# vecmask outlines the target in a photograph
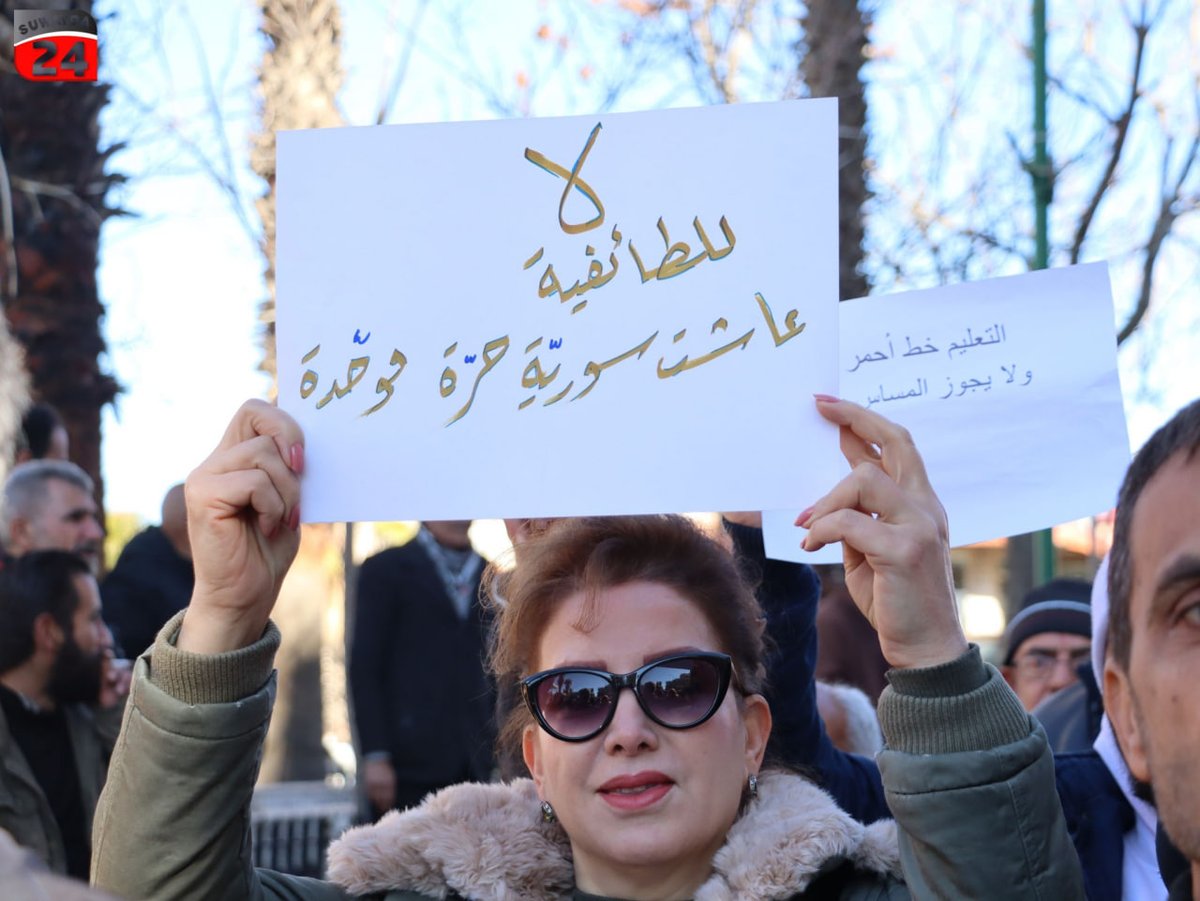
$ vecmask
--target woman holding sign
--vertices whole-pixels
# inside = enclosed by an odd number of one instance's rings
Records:
[[[330,884],[253,869],[247,846],[249,803],[273,694],[271,663],[280,635],[268,618],[282,578],[297,548],[303,439],[293,420],[274,408],[252,401],[237,414],[216,451],[188,479],[189,526],[198,579],[190,608],[161,632],[153,649],[139,660],[128,712],[97,818],[93,874],[98,884],[128,898],[630,899],[961,898],[1082,898],[1078,867],[1059,812],[1047,744],[1001,678],[967,645],[957,622],[943,512],[905,431],[851,403],[819,399],[821,414],[839,426],[852,473],[801,517],[807,547],[845,542],[848,586],[876,629],[895,672],[879,708],[888,746],[879,760],[899,827],[858,825],[805,778],[774,769],[764,757],[772,716],[763,698],[762,614],[728,553],[678,516],[564,520],[522,547],[521,563],[507,584],[493,668],[520,674],[524,704],[503,727],[506,738],[519,743],[533,780],[446,788],[421,807],[348,833],[330,849]]]

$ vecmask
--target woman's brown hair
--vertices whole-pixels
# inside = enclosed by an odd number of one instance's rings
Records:
[[[732,554],[685,517],[674,515],[570,518],[556,521],[541,534],[521,544],[515,568],[500,579],[485,580],[485,584],[502,584],[503,602],[499,607],[490,664],[503,696],[513,697],[515,681],[534,671],[541,634],[560,602],[581,591],[587,599],[576,627],[586,632],[594,627],[598,614],[594,600],[599,591],[642,580],[667,586],[694,603],[707,620],[723,646],[717,649],[733,657],[736,687],[744,694],[762,693],[765,681],[764,617]],[[499,740],[501,756],[519,755],[522,731],[533,720],[517,694],[501,718]]]

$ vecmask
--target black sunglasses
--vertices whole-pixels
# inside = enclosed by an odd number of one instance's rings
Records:
[[[732,659],[729,655],[713,652],[689,652],[670,656],[650,662],[630,673],[618,674],[589,668],[563,667],[537,673],[521,680],[521,690],[527,706],[542,728],[556,739],[572,742],[586,741],[601,733],[612,721],[621,689],[630,687],[644,713],[657,724],[672,729],[689,729],[704,723],[717,711],[724,699],[732,677]]]

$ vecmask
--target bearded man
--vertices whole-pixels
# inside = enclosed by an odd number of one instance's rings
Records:
[[[51,870],[87,880],[89,874],[92,819],[120,722],[121,704],[128,689],[129,671],[112,662],[112,638],[102,618],[99,589],[88,562],[72,552],[52,550],[25,553],[0,572],[0,749],[0,793],[8,802],[0,805],[0,827],[40,857]]]

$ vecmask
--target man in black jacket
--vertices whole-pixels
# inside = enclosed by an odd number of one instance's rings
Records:
[[[114,632],[115,641],[129,657],[135,657],[152,644],[160,628],[175,614],[189,603],[195,580],[187,531],[187,518],[183,487],[180,483],[169,490],[163,500],[160,526],[150,526],[129,541],[101,587],[105,618]]]
[[[374,814],[415,805],[429,792],[460,781],[489,779],[493,766],[493,697],[484,664],[490,619],[479,603],[479,584],[484,562],[472,549],[467,538],[468,522],[425,522],[413,542],[383,551],[365,561],[360,571],[349,668],[350,684],[363,767],[362,781]]]

